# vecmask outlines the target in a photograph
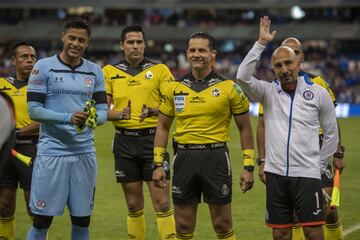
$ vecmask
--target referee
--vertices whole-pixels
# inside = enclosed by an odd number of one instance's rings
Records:
[[[115,135],[113,145],[113,150],[115,161],[115,173],[117,182],[121,184],[124,192],[128,210],[127,225],[129,239],[146,239],[146,228],[144,214],[143,182],[147,183],[155,212],[158,231],[161,240],[174,239],[175,235],[175,229],[173,211],[170,207],[169,186],[170,173],[169,158],[167,153],[165,164],[167,179],[167,187],[163,189],[156,188],[152,180],[152,167],[155,130],[158,118],[158,109],[161,98],[169,82],[174,79],[167,65],[156,63],[144,57],[145,43],[144,32],[140,26],[127,26],[122,30],[120,46],[124,54],[124,59],[113,65],[108,65],[103,68],[106,84],[107,97],[109,108],[113,105],[113,109],[108,111],[108,120],[112,121],[115,128]]]
[[[36,154],[38,138],[39,124],[30,120],[27,107],[27,96],[26,96],[28,80],[29,76],[36,61],[36,52],[34,48],[30,43],[24,42],[19,42],[12,46],[11,51],[11,61],[17,71],[15,77],[8,77],[0,78],[0,89],[11,98],[14,104],[16,119],[16,137],[14,149],[20,153],[31,157],[34,161]],[[29,216],[32,218],[33,216],[29,207],[30,189],[31,185],[32,171],[33,167],[24,164],[13,156],[10,156],[10,161],[1,167],[0,172],[0,239],[14,239],[15,225],[14,217],[16,205],[16,195],[18,184],[24,191],[24,196]]]
[[[233,81],[223,77],[213,71],[212,66],[216,56],[215,39],[206,33],[198,32],[190,36],[187,45],[187,58],[191,66],[191,71],[176,82],[170,84],[160,108],[160,115],[155,137],[153,178],[158,187],[165,187],[165,168],[164,157],[171,123],[176,117],[176,129],[174,133],[174,138],[177,143],[177,152],[173,161],[173,177],[172,194],[175,212],[176,232],[177,239],[194,239],[193,233],[195,229],[197,209],[202,197],[209,207],[212,223],[218,239],[236,239],[232,224],[231,208],[232,192],[232,174],[228,150],[226,143],[229,139],[229,124],[233,115],[240,133],[244,162],[244,169],[240,177],[240,185],[243,192],[252,188],[253,184],[254,156],[252,131],[249,116],[249,101],[239,86]]]

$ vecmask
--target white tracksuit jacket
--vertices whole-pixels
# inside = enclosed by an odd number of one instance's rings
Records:
[[[293,100],[281,87],[280,81],[267,82],[256,79],[253,75],[256,69],[256,65],[265,47],[256,42],[238,68],[237,79],[240,85],[248,96],[256,99],[262,103],[264,107],[265,135],[266,156],[265,167],[265,171],[284,176],[297,177],[304,177],[320,179],[321,173],[325,171],[327,165],[337,148],[338,142],[338,132],[334,105],[327,91],[319,85],[313,83],[306,77],[299,77]],[[321,125],[324,137],[321,151],[319,145],[319,129]]]

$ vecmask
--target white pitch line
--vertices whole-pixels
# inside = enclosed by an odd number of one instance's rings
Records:
[[[345,238],[348,234],[349,235],[354,232],[360,229],[360,223],[359,223],[355,225],[350,227],[351,228],[349,228],[345,230],[344,231],[344,236]]]

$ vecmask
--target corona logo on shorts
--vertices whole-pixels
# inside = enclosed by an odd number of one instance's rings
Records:
[[[44,209],[46,205],[46,204],[45,200],[38,200],[37,203],[37,207],[40,209]]]
[[[175,95],[174,98],[174,102],[176,111],[180,112],[183,111],[185,104],[185,96],[183,95]]]

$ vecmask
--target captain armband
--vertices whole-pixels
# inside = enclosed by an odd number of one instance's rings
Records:
[[[254,158],[255,153],[254,149],[247,149],[243,150],[243,159],[244,169],[250,172],[252,172],[254,171],[254,167],[255,163]]]
[[[154,147],[154,163],[158,163],[163,164],[165,158],[166,152],[166,148],[164,147]]]

